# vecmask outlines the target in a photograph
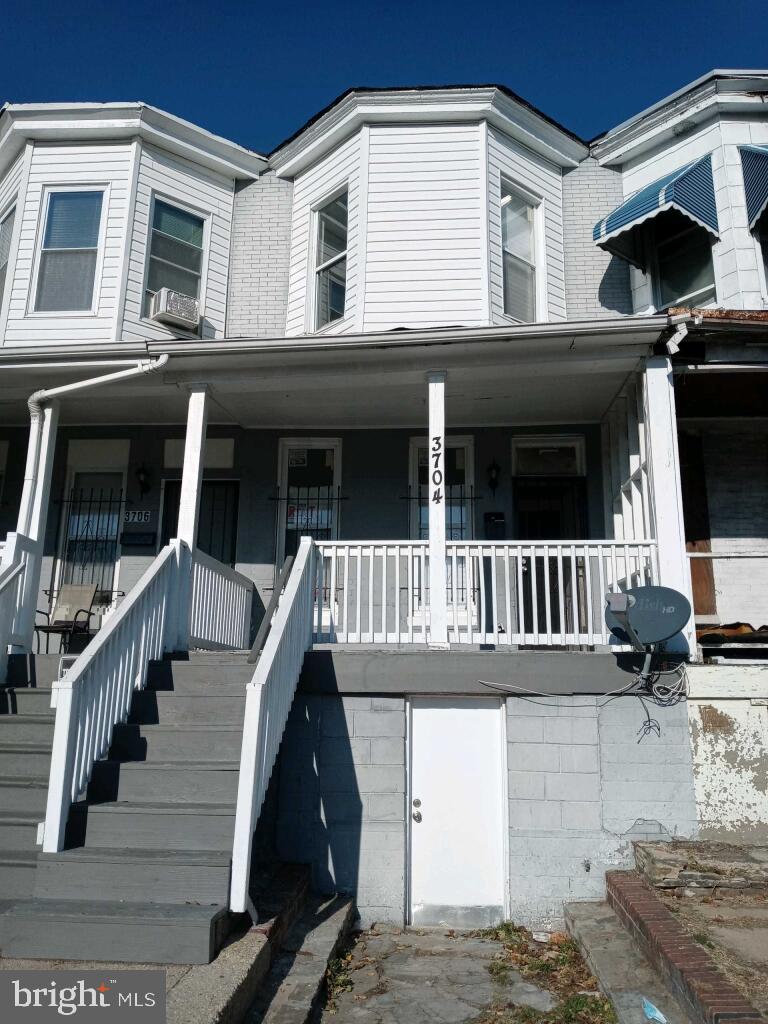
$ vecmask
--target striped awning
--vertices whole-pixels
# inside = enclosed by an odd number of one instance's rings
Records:
[[[768,205],[768,146],[749,145],[740,147],[749,228],[752,230]]]
[[[712,173],[711,154],[707,155],[646,186],[631,196],[594,226],[593,239],[598,246],[645,271],[644,249],[637,227],[666,210],[675,210],[719,238],[719,230]]]

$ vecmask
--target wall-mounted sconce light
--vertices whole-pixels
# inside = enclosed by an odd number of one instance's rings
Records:
[[[491,493],[495,495],[496,490],[499,484],[500,468],[494,459],[490,465],[489,465],[487,470],[488,484]]]
[[[135,474],[139,487],[140,496],[143,497],[152,487],[150,474],[143,462],[142,465],[137,469]]]

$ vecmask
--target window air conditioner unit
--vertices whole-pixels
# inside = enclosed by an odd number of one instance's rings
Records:
[[[170,324],[192,330],[198,327],[200,315],[198,299],[171,289],[163,287],[152,296],[150,311],[150,319],[166,324]]]

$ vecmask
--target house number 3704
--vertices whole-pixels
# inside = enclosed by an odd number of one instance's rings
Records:
[[[437,435],[432,437],[432,444],[430,452],[431,470],[431,484],[433,488],[431,499],[432,503],[436,504],[440,504],[443,499],[442,489],[443,479],[443,439],[441,435]]]

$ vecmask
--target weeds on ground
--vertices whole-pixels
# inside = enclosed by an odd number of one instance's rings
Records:
[[[353,982],[349,972],[352,956],[351,952],[329,961],[325,977],[327,998],[326,999],[326,1011],[335,1012],[337,1008],[336,1000],[341,993],[353,989]]]
[[[555,933],[545,942],[538,942],[526,928],[506,922],[498,926],[477,932],[475,936],[501,942],[504,950],[489,964],[489,972],[494,979],[504,984],[514,971],[560,998],[553,1010],[545,1012],[526,1007],[509,1005],[492,1008],[478,1020],[477,1024],[615,1024],[616,1018],[611,1002],[599,993],[597,982],[590,972],[575,943],[564,933]]]

